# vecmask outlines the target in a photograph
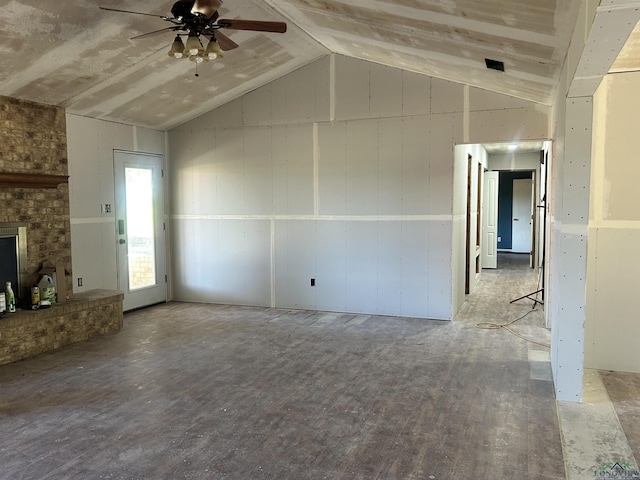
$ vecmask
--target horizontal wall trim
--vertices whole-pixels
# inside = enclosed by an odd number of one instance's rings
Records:
[[[589,228],[591,229],[595,228],[600,229],[618,229],[633,230],[640,229],[640,221],[624,220],[597,220],[589,223]]]
[[[312,215],[171,215],[172,220],[239,220],[290,221],[294,220],[301,221],[356,221],[371,222],[375,221],[392,222],[421,221],[434,221],[451,222],[454,216],[450,215],[406,215],[402,216],[398,215],[389,216],[381,215],[320,215],[316,216]]]
[[[114,223],[116,218],[112,216],[110,217],[104,217],[82,218],[74,218],[70,219],[70,224],[73,225],[96,224]]]

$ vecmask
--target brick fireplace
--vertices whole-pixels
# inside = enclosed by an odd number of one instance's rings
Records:
[[[67,271],[71,273],[71,251],[68,183],[56,183],[68,176],[65,111],[59,107],[38,104],[0,96],[0,124],[2,128],[0,139],[0,223],[26,223],[27,237],[27,260],[25,285],[37,284],[39,271],[43,262],[53,259],[61,259]],[[24,178],[32,178],[34,182],[31,188],[15,187],[10,180],[16,174]],[[67,292],[72,292],[72,278],[68,275],[59,281],[66,281]],[[47,178],[53,178],[54,182],[47,182]],[[39,183],[36,178],[44,178]]]
[[[68,295],[72,294],[71,234],[66,131],[66,119],[64,109],[0,96],[0,224],[23,225],[26,231],[27,255],[26,267],[21,267],[25,290],[38,282],[40,270],[44,262],[62,262],[67,274],[57,278],[58,286],[64,281]],[[21,309],[16,313],[10,313],[0,318],[0,365],[9,363],[76,342],[121,329],[123,320],[122,305],[123,293],[106,290],[93,290],[72,296],[69,302],[66,298],[59,298],[59,303],[51,308],[40,310]],[[4,279],[0,279],[0,290],[4,290]]]

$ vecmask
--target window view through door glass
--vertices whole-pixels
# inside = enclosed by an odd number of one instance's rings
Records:
[[[134,290],[156,285],[153,203],[153,178],[151,169],[126,167],[125,170],[126,202],[128,261],[129,289]]]

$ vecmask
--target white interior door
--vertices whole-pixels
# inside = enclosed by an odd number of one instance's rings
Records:
[[[520,253],[531,253],[532,223],[532,179],[513,179],[513,199],[512,222],[512,251]]]
[[[489,171],[484,173],[483,203],[482,248],[482,268],[497,268],[497,243],[498,221],[498,198],[499,172]]]
[[[162,167],[162,156],[114,151],[115,181],[115,204],[118,271],[118,289],[124,293],[123,307],[125,311],[166,301],[167,297],[165,240],[164,225]]]

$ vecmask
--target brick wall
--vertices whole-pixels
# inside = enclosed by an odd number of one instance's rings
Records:
[[[39,104],[0,96],[0,173],[38,173],[50,175],[68,175],[65,110],[60,107]],[[64,184],[52,189],[7,188],[0,186],[0,222],[22,222],[27,224],[28,262],[27,268],[29,285],[37,283],[38,277],[37,272],[45,260],[60,258],[64,263],[67,271],[71,273],[71,251],[68,184]],[[72,293],[72,277],[68,274],[65,279],[68,293]]]
[[[129,268],[130,288],[133,289],[147,287],[156,283],[156,274],[155,270],[154,257],[150,255],[138,254],[129,256]]]

